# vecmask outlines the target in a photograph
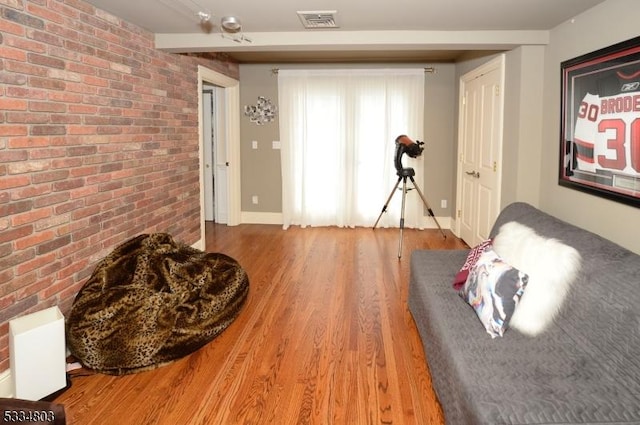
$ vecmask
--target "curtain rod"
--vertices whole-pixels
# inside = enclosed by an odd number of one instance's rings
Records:
[[[433,73],[435,74],[437,70],[435,67],[424,67],[424,72],[427,73]],[[278,75],[279,72],[279,68],[273,68],[272,67],[271,72],[273,75]]]

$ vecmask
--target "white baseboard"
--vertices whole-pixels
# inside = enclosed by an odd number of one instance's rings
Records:
[[[438,227],[436,223],[431,216],[424,216],[422,224],[425,229],[437,229]],[[451,217],[435,217],[435,218],[442,229],[451,229]]]
[[[241,223],[248,224],[273,224],[282,225],[283,222],[282,213],[256,212],[252,212],[242,211],[241,214]]]
[[[455,236],[459,238],[461,236],[458,234],[457,223],[455,219],[450,219],[451,221],[450,229]]]
[[[11,371],[10,369],[0,373],[0,397],[5,398],[13,398],[14,394],[13,393],[13,381]]]
[[[241,212],[241,222],[245,224],[273,224],[282,225],[283,220],[282,213],[247,212]],[[421,227],[427,229],[436,229],[437,225],[430,216],[425,216],[421,223]],[[436,217],[436,218],[442,229],[450,229],[452,221],[451,217]]]

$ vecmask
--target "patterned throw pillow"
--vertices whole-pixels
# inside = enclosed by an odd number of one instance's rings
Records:
[[[469,271],[476,263],[481,254],[485,251],[486,248],[490,248],[492,243],[491,239],[489,239],[484,241],[475,247],[471,249],[467,257],[465,262],[459,271],[454,278],[453,287],[456,291],[460,290],[466,281],[469,274]]]
[[[468,277],[459,294],[473,309],[487,331],[493,338],[503,335],[522,295],[527,284],[528,276],[504,262],[491,248],[487,248],[482,253],[474,266],[470,269]]]

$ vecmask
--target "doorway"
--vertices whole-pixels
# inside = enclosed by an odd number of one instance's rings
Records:
[[[225,179],[218,179],[217,187],[209,190],[217,193],[218,197],[224,196],[226,203],[226,224],[231,226],[240,224],[240,118],[239,95],[239,81],[202,66],[198,66],[198,93],[202,94],[206,86],[214,86],[219,95],[223,100],[216,109],[214,121],[220,121],[225,125],[218,125],[215,133],[221,132],[219,138],[225,140],[223,153],[215,161],[224,163],[225,173]],[[205,160],[207,156],[205,152],[205,117],[203,96],[199,94],[198,99],[199,161],[200,213],[200,239],[193,246],[204,251],[206,238],[205,230],[206,204],[205,198],[206,192],[204,180],[208,180],[205,174]]]
[[[457,207],[456,234],[470,246],[475,246],[487,238],[500,210],[502,178],[503,111],[504,107],[504,54],[462,76],[460,80],[458,160],[457,177],[457,194],[456,199]]]
[[[227,144],[225,128],[224,88],[205,83],[202,94],[203,116],[204,158],[205,221],[223,224],[227,224],[228,218],[227,191]]]

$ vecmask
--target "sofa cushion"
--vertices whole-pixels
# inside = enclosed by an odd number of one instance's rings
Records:
[[[504,261],[490,248],[486,248],[470,271],[468,278],[459,293],[462,298],[472,307],[489,335],[493,338],[503,335],[506,329],[527,284],[527,275],[521,272]]]
[[[529,278],[527,288],[511,320],[511,326],[527,335],[535,336],[541,333],[551,324],[558,313],[580,268],[581,259],[580,255],[574,248],[564,244],[556,239],[542,237],[529,227],[514,221],[501,225],[499,232],[493,241],[494,250],[507,262],[527,274]]]

